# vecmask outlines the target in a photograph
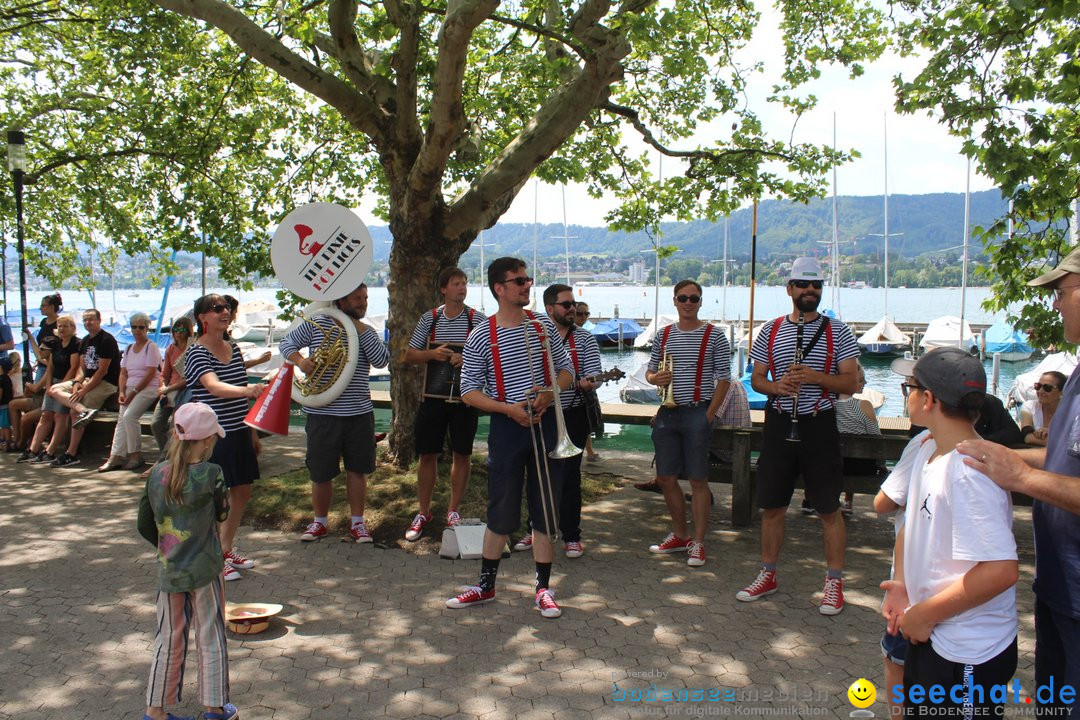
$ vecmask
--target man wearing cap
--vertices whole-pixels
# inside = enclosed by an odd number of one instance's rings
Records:
[[[757,471],[757,500],[763,510],[761,536],[762,567],[756,579],[736,595],[739,601],[753,602],[778,591],[777,564],[784,537],[786,511],[792,496],[796,479],[802,475],[808,500],[822,521],[827,573],[819,612],[831,616],[843,611],[842,574],[847,533],[839,508],[839,496],[842,489],[842,459],[834,409],[838,394],[856,394],[858,346],[851,331],[841,323],[833,323],[817,312],[823,288],[823,273],[816,258],[800,257],[793,264],[786,290],[794,305],[791,313],[766,323],[755,337],[751,351],[753,389],[770,397],[766,406],[762,450]]]
[[[1035,616],[1036,645],[1035,670],[1036,685],[1048,689],[1034,695],[1041,706],[1076,709],[1076,693],[1064,697],[1060,690],[1067,685],[1080,692],[1080,382],[1079,368],[1074,370],[1062,392],[1062,397],[1050,428],[1046,447],[1013,451],[991,442],[976,440],[961,442],[958,450],[969,457],[964,462],[986,474],[1004,489],[1023,493],[1034,498],[1032,518],[1036,549],[1036,573],[1033,589],[1036,595]],[[1051,271],[1029,282],[1030,286],[1051,289],[1054,293],[1053,305],[1062,316],[1065,339],[1071,343],[1080,343],[1080,249],[1076,249]]]

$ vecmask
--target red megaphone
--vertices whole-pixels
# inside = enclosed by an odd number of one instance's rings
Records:
[[[282,367],[251,408],[245,418],[244,423],[257,430],[277,435],[288,435],[289,417],[294,369],[293,363],[285,362]]]

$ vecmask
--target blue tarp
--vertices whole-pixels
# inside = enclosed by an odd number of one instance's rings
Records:
[[[640,335],[645,329],[634,320],[626,318],[612,318],[595,324],[591,332],[598,343],[619,343],[619,328],[622,327],[622,338],[624,343],[630,343]]]
[[[999,321],[985,331],[984,335],[985,339],[986,353],[990,355],[997,353],[1031,353],[1033,349],[1029,342],[1026,333],[1015,329],[1005,321]]]

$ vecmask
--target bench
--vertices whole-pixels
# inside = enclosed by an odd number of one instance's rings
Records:
[[[733,526],[747,526],[753,521],[755,507],[755,479],[756,467],[752,460],[751,453],[761,451],[763,440],[762,427],[743,428],[727,427],[716,427],[713,431],[710,449],[715,453],[730,454],[732,462],[711,464],[709,482],[732,484],[731,514]],[[851,435],[841,434],[840,439],[841,451],[843,458],[868,459],[886,462],[895,462],[900,456],[909,439],[904,435],[893,434],[873,435]],[[845,476],[843,480],[844,490],[863,494],[876,494],[880,487],[881,478],[874,476]]]

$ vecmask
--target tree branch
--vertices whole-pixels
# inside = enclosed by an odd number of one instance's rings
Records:
[[[240,11],[221,0],[152,0],[158,7],[203,21],[227,34],[239,48],[288,81],[339,110],[348,123],[360,131],[373,137],[382,137],[384,120],[378,107],[366,97],[335,76],[324,71],[291,50],[274,37],[259,27]]]

